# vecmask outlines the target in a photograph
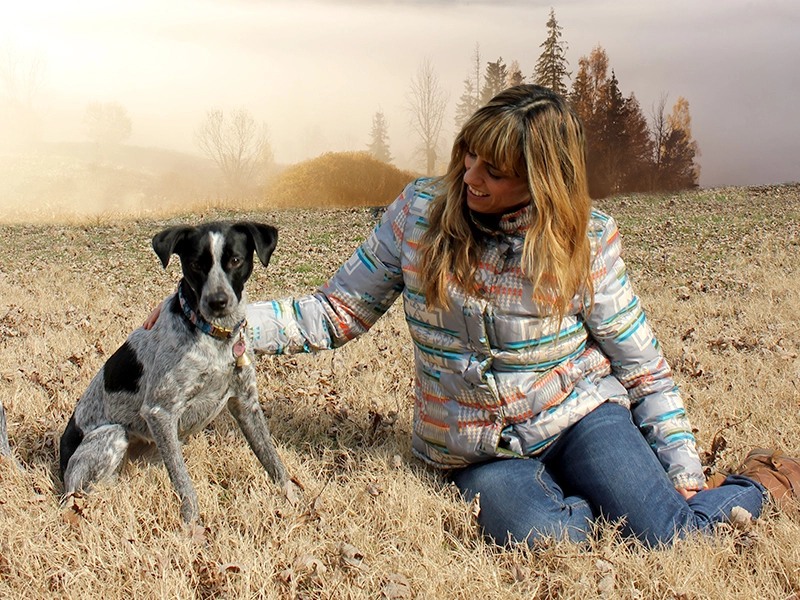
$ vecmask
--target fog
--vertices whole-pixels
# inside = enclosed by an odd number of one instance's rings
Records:
[[[477,42],[484,61],[518,61],[524,75],[530,77],[540,52],[552,3],[561,27],[573,75],[579,59],[599,44],[606,50],[624,95],[635,93],[646,114],[666,92],[668,109],[680,95],[689,100],[693,136],[700,146],[701,186],[760,184],[800,180],[800,118],[796,117],[800,87],[800,4],[795,0],[750,1],[728,0],[645,2],[638,0],[576,0],[554,3],[535,0],[343,1],[281,1],[145,0],[134,4],[99,0],[70,3],[30,0],[23,2],[4,1],[0,10],[0,41],[10,40],[21,53],[40,52],[47,58],[47,73],[35,99],[44,141],[89,141],[81,133],[80,122],[88,101],[119,102],[127,108],[134,129],[128,143],[197,153],[192,134],[207,109],[245,107],[268,125],[277,162],[292,163],[327,151],[366,149],[373,113],[382,109],[389,122],[390,148],[399,167],[420,167],[413,154],[416,141],[408,125],[407,97],[410,81],[422,59],[430,58],[450,99],[443,140],[448,147],[454,133],[453,116]]]

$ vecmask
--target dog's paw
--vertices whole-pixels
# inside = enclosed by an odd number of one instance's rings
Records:
[[[282,492],[285,497],[289,503],[293,506],[297,506],[301,499],[302,493],[299,486],[295,484],[292,480],[287,480],[282,488]]]
[[[194,521],[182,524],[183,530],[194,544],[204,545],[208,543],[207,534],[207,529],[200,522]]]

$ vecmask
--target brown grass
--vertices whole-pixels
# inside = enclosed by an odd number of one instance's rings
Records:
[[[800,593],[800,512],[769,513],[748,536],[725,529],[712,538],[686,540],[669,549],[651,552],[620,540],[609,524],[590,548],[558,543],[538,550],[500,551],[482,541],[465,506],[440,474],[428,469],[410,455],[412,351],[399,304],[367,335],[341,349],[313,356],[261,358],[257,366],[264,410],[288,468],[305,487],[302,505],[291,507],[276,492],[230,417],[223,417],[184,445],[184,453],[198,493],[206,531],[187,531],[180,525],[179,504],[162,465],[142,461],[128,465],[118,479],[65,507],[60,503],[56,445],[76,400],[107,357],[178,282],[177,265],[163,271],[149,247],[150,237],[166,224],[216,218],[257,218],[279,226],[280,242],[269,270],[257,269],[249,287],[252,300],[308,292],[331,274],[376,224],[369,209],[250,212],[211,211],[160,220],[96,220],[75,225],[10,225],[0,227],[3,260],[0,264],[0,398],[6,407],[12,448],[24,471],[0,463],[0,598],[541,598],[789,598]],[[800,185],[719,189],[662,197],[614,197],[597,204],[619,218],[631,274],[684,395],[702,450],[709,451],[715,431],[728,441],[709,470],[733,468],[753,445],[774,446],[800,455],[800,366],[799,295]]]

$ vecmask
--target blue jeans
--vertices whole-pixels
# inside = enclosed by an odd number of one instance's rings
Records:
[[[478,519],[486,535],[499,543],[525,541],[530,545],[545,537],[583,541],[587,539],[593,521],[600,515],[611,521],[621,520],[622,535],[636,537],[650,546],[671,542],[675,538],[695,531],[710,532],[716,523],[728,521],[731,509],[739,505],[756,517],[760,515],[766,492],[760,484],[744,476],[730,475],[720,487],[701,491],[687,501],[675,489],[655,454],[631,419],[630,411],[622,405],[606,402],[563,433],[559,439],[537,458],[496,460],[469,466],[454,473],[453,480],[468,501],[480,492],[480,513]]]

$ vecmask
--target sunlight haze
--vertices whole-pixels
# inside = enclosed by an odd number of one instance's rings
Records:
[[[197,154],[192,134],[208,108],[246,108],[269,126],[276,161],[288,164],[329,151],[366,149],[373,113],[382,109],[388,120],[390,147],[398,167],[420,168],[413,152],[416,142],[408,126],[407,95],[409,83],[422,59],[430,58],[449,97],[442,147],[448,147],[454,135],[453,116],[476,43],[480,43],[481,61],[516,60],[529,79],[541,50],[551,3],[534,1],[382,1],[252,1],[230,2],[171,0],[130,3],[94,1],[68,4],[33,0],[25,3],[4,2],[0,11],[0,43],[10,40],[21,53],[41,52],[47,59],[46,75],[35,100],[43,141],[87,141],[79,126],[88,101],[118,102],[127,108],[133,127],[128,144],[159,147]],[[800,179],[800,120],[796,115],[796,100],[800,92],[800,4],[792,0],[769,2],[726,0],[659,2],[577,0],[553,4],[573,76],[579,60],[599,44],[606,50],[624,96],[634,91],[646,115],[664,92],[668,94],[668,109],[680,95],[689,100],[693,136],[700,146],[701,186],[772,183]]]

